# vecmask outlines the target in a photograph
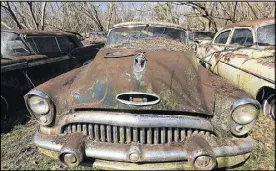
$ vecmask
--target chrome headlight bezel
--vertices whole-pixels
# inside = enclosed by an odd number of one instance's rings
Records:
[[[235,135],[239,136],[244,135],[250,131],[254,125],[258,118],[260,113],[261,106],[259,102],[257,100],[248,98],[249,99],[241,99],[235,102],[231,107],[231,132]],[[239,120],[232,115],[235,115],[234,111],[239,107],[243,106],[245,105],[252,105],[256,108],[256,112],[255,116],[251,117],[251,120],[243,121],[237,121]]]
[[[26,105],[27,108],[31,115],[42,125],[48,125],[52,123],[54,117],[55,109],[54,103],[52,101],[50,97],[45,93],[41,91],[33,89],[34,90],[32,90],[24,96],[25,101]],[[35,96],[40,98],[44,100],[48,105],[49,109],[48,108],[47,112],[41,113],[36,113],[32,108],[29,103],[30,102],[30,98],[35,97]]]

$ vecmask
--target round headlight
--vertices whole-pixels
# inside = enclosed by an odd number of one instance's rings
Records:
[[[236,123],[244,125],[249,123],[253,121],[255,119],[256,119],[259,113],[259,109],[255,108],[257,107],[251,104],[246,104],[244,105],[238,106],[232,113],[232,117],[233,119]]]
[[[28,103],[29,107],[35,115],[36,114],[40,115],[47,114],[49,112],[50,108],[49,104],[48,104],[47,100],[39,96],[34,95],[32,96],[28,99]]]

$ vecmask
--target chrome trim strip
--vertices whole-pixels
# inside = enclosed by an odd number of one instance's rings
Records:
[[[118,112],[98,111],[74,111],[74,112],[66,114],[60,119],[55,129],[57,129],[57,132],[61,133],[61,127],[67,124],[74,123],[86,123],[103,124],[116,126],[143,127],[141,128],[152,127],[162,127],[187,128],[204,130],[213,132],[214,128],[209,119],[198,117],[182,115],[169,115],[147,114],[135,114]]]
[[[137,92],[128,92],[126,93],[121,93],[116,95],[115,99],[124,104],[138,106],[143,106],[152,105],[156,104],[160,102],[160,97],[158,95],[154,94],[147,93]],[[149,102],[136,102],[128,101],[120,99],[119,100],[119,96],[121,96],[122,95],[145,95],[152,96],[156,98],[157,98],[157,100]]]

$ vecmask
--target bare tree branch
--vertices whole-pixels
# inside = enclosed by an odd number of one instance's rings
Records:
[[[45,18],[46,4],[48,2],[43,2],[41,12],[42,13],[41,16],[41,30],[44,30],[45,24]]]

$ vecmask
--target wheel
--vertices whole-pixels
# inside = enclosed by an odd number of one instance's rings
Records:
[[[267,99],[264,100],[263,107],[263,111],[265,115],[271,119],[275,120],[275,94],[270,95]]]

